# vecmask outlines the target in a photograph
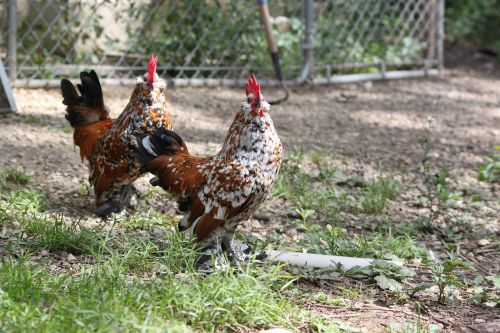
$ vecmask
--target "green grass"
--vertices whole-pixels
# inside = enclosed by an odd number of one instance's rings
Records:
[[[65,223],[62,216],[54,216],[44,213],[45,205],[45,201],[41,192],[34,190],[20,189],[12,192],[0,198],[0,225],[4,224],[15,227],[16,231],[20,233],[16,240],[10,239],[16,244],[9,244],[12,246],[16,246],[28,251],[36,251],[45,250],[53,252],[61,252],[63,251],[75,254],[90,253],[98,246],[98,234],[94,231],[79,225],[78,221],[73,221],[69,224]]]
[[[33,114],[26,114],[24,117],[24,122],[28,124],[32,124],[37,125],[42,123],[42,119],[40,117]]]
[[[348,235],[346,230],[335,226],[339,221],[339,214],[345,212],[353,214],[376,215],[381,213],[386,209],[388,201],[397,197],[402,189],[402,183],[390,177],[379,177],[371,180],[367,180],[359,176],[349,177],[342,177],[340,171],[335,168],[324,153],[316,151],[307,156],[300,152],[286,156],[280,176],[274,190],[274,195],[288,200],[296,204],[292,214],[298,217],[293,221],[300,230],[305,230],[304,239],[297,242],[294,246],[313,253],[382,259],[395,256],[406,259],[425,257],[425,251],[419,244],[412,232],[400,232],[396,233],[390,228],[386,228],[375,233],[367,233],[367,235]],[[304,171],[303,165],[307,158],[316,166],[316,172]],[[317,219],[328,222],[324,227]]]
[[[280,298],[273,286],[278,275],[272,271],[258,273],[250,269],[244,273],[222,272],[206,276],[192,274],[183,276],[168,274],[152,277],[148,281],[134,278],[128,279],[128,266],[123,257],[117,256],[108,259],[91,269],[81,268],[78,276],[71,276],[64,273],[55,274],[29,263],[24,259],[19,261],[9,260],[0,265],[0,284],[2,288],[0,307],[0,329],[7,332],[12,331],[22,332],[32,330],[43,332],[66,331],[94,331],[98,332],[115,331],[191,331],[188,329],[221,330],[228,329],[236,331],[246,327],[265,327],[271,324],[280,324],[286,326],[298,322],[292,316],[293,310],[292,306]]]
[[[280,326],[295,329],[300,325],[317,320],[305,314],[297,316],[300,311],[281,294],[288,288],[293,277],[273,266],[255,267],[250,265],[237,270],[229,269],[204,276],[194,271],[194,262],[198,254],[194,244],[185,234],[172,231],[172,220],[153,214],[137,214],[122,220],[116,220],[109,230],[92,229],[64,219],[47,211],[44,196],[36,190],[18,189],[0,196],[0,224],[6,227],[7,233],[0,241],[4,251],[4,260],[0,262],[0,331],[5,332],[107,332],[111,331],[130,332],[161,332],[225,331],[257,330],[272,326]],[[66,260],[62,253],[73,253],[72,268],[69,272],[61,262]],[[42,250],[47,250],[48,256],[35,261],[31,258]],[[157,239],[143,230],[151,230],[155,228]],[[80,258],[82,254],[90,256],[92,263]]]
[[[382,177],[370,181],[364,182],[361,196],[359,206],[354,209],[357,212],[368,214],[374,214],[382,211],[385,209],[387,201],[396,197],[401,192],[401,184],[397,181],[391,178],[386,178]]]
[[[402,188],[401,183],[390,177],[381,177],[369,180],[357,176],[342,182],[347,186],[337,185],[341,173],[334,167],[324,153],[316,151],[309,156],[310,161],[316,165],[317,172],[303,171],[302,164],[306,157],[302,152],[289,155],[285,158],[282,169],[273,190],[275,196],[284,198],[292,202],[299,209],[315,211],[333,221],[338,221],[338,213],[347,212],[355,214],[378,214],[384,211],[388,201],[397,197]]]
[[[12,167],[8,167],[0,173],[0,188],[5,187],[24,185],[28,184],[31,178],[24,170],[18,169]]]
[[[487,182],[496,183],[500,183],[500,153],[490,155],[485,158],[485,162],[481,165],[478,171],[478,180]],[[497,145],[494,147],[496,151],[500,151],[500,145]]]
[[[336,292],[296,287],[295,280],[319,283],[325,272],[300,268],[286,269],[265,264],[231,268],[208,275],[202,275],[194,270],[194,262],[198,255],[196,246],[186,234],[176,232],[177,220],[149,209],[124,217],[116,216],[101,228],[92,228],[77,220],[52,212],[48,197],[33,187],[25,171],[10,168],[0,173],[0,243],[2,258],[0,262],[0,332],[89,332],[137,332],[259,331],[264,328],[279,326],[296,331],[305,329],[314,332],[342,332],[338,324],[300,309],[300,305],[345,306],[366,300],[366,282],[369,277],[371,290],[384,289],[389,302],[409,301],[411,289],[406,284],[413,276],[409,269],[380,260],[367,268],[342,272],[328,272],[329,279],[360,279],[353,290],[349,285],[336,286]],[[277,232],[267,234],[265,241],[254,239],[254,249],[280,243],[297,251],[379,259],[426,260],[426,251],[418,241],[420,235],[416,228],[403,223],[394,224],[394,218],[387,216],[388,203],[397,197],[403,188],[400,182],[391,177],[382,176],[366,179],[358,175],[344,175],[324,152],[316,151],[306,154],[299,152],[288,155],[272,194],[289,202],[290,211],[281,214],[291,216],[298,232],[292,245]],[[140,199],[171,200],[170,196],[158,188],[152,188]],[[393,329],[411,332],[427,332],[429,328],[412,323]],[[344,219],[359,222],[360,229],[340,227]],[[74,192],[82,196],[90,195],[92,189],[81,184]],[[251,236],[243,235],[244,240],[252,244]]]
[[[50,130],[58,132],[67,133],[73,133],[74,129],[72,126],[67,123],[59,123],[61,124],[56,124],[50,127]]]
[[[309,252],[333,255],[368,258],[383,259],[390,259],[397,257],[403,259],[426,258],[426,252],[411,232],[405,231],[397,232],[391,228],[385,228],[375,233],[350,235],[342,228],[327,225],[323,227],[316,225],[307,227],[304,240],[298,242],[298,247]]]
[[[127,217],[121,218],[117,220],[120,224],[120,226],[134,229],[151,230],[157,227],[173,227],[177,225],[178,221],[171,217],[166,215],[160,214],[151,209],[147,211],[137,212]]]
[[[0,224],[14,223],[22,225],[26,225],[30,224],[39,217],[38,214],[44,209],[45,203],[44,198],[42,193],[36,190],[19,189],[4,194],[0,194]]]

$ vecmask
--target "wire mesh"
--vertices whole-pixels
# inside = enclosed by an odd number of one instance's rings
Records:
[[[9,1],[17,1],[16,83],[25,83],[35,80],[56,81],[63,77],[75,78],[82,69],[94,68],[102,78],[117,79],[132,79],[143,72],[150,54],[154,53],[159,55],[159,74],[174,80],[242,80],[250,72],[255,72],[261,77],[273,78],[273,71],[259,17],[257,1],[239,0],[46,0],[0,0],[0,58],[7,58],[7,44],[8,24],[7,9]],[[270,11],[274,18],[273,25],[285,77],[290,81],[298,77],[304,65],[304,53],[310,51],[303,46],[306,39],[305,2],[313,1],[314,20],[312,33],[313,57],[312,77],[322,77],[340,74],[369,73],[391,69],[408,69],[429,68],[438,66],[437,48],[439,44],[437,5],[440,0],[270,0]]]
[[[402,68],[435,67],[437,63],[436,52],[437,39],[436,26],[437,14],[437,0],[370,0],[356,1],[336,0],[316,1],[316,29],[314,50],[315,54],[315,67],[317,75],[331,75],[343,73],[353,73],[380,71]]]

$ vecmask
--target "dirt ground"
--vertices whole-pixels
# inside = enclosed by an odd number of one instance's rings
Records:
[[[478,167],[500,142],[500,65],[495,61],[479,54],[466,54],[468,61],[458,66],[461,54],[450,54],[450,66],[442,76],[426,79],[352,84],[323,87],[294,87],[289,101],[272,108],[271,112],[276,128],[287,151],[321,149],[331,156],[340,168],[369,177],[373,175],[405,171],[406,179],[411,181],[412,170],[417,168],[422,154],[418,141],[432,113],[431,135],[434,146],[431,157],[448,166],[457,187],[480,187],[492,195],[491,202],[472,213],[480,225],[477,238],[499,236],[500,229],[498,208],[499,186],[476,181]],[[65,121],[61,95],[57,89],[30,89],[14,88],[14,95],[19,109],[18,113],[0,117],[0,169],[9,166],[22,167],[33,177],[33,184],[48,195],[52,210],[93,223],[99,223],[93,216],[93,200],[90,195],[78,195],[78,188],[87,183],[87,167],[79,160],[78,149],[73,148],[72,135]],[[215,88],[172,88],[168,89],[172,121],[176,130],[184,137],[193,153],[207,155],[214,153],[220,148],[229,125],[244,96],[242,89]],[[382,309],[387,297],[385,293],[370,285],[364,292],[372,294],[380,305],[348,309],[340,307],[311,304],[309,309],[330,318],[347,322],[357,327],[365,327],[365,331],[380,331],[388,321],[414,320],[410,311],[418,305],[418,301]],[[427,304],[430,309],[427,320],[449,331],[468,332],[467,326],[477,327],[491,321],[500,321],[499,311],[482,306],[463,305],[440,307]],[[280,200],[270,200],[266,209],[274,215],[244,229],[249,233],[259,233],[268,228],[291,230],[286,210]],[[105,86],[104,91],[105,101],[114,117],[119,114],[128,101],[132,87],[117,87]],[[500,274],[500,255],[497,247],[485,254],[477,254],[472,260],[484,270],[484,274]],[[408,207],[405,200],[391,202],[390,213],[403,217],[418,215],[418,210]],[[304,288],[328,289],[341,282],[355,288],[359,281],[345,279],[324,282],[319,285],[303,283]],[[475,239],[462,245],[462,254],[477,251]],[[429,239],[428,246],[439,253],[444,253],[440,240]],[[360,222],[353,216],[346,216],[345,226],[353,226]],[[264,88],[265,97],[277,96],[280,91]],[[157,210],[173,213],[172,204],[166,204]],[[140,180],[140,186],[146,188],[147,178]],[[460,214],[460,207],[455,211]]]

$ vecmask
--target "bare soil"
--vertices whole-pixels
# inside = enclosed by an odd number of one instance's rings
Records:
[[[433,145],[432,158],[448,167],[454,178],[453,185],[457,190],[474,189],[484,191],[490,196],[486,203],[474,206],[464,202],[458,204],[448,213],[457,216],[469,214],[474,232],[458,243],[462,256],[479,267],[481,275],[495,275],[500,273],[500,257],[497,240],[500,232],[499,215],[499,185],[477,182],[477,171],[485,156],[493,152],[493,146],[500,143],[500,65],[496,60],[465,51],[450,50],[450,66],[442,76],[433,78],[319,87],[294,87],[289,101],[271,109],[273,120],[287,151],[321,149],[329,155],[340,169],[369,178],[375,175],[388,174],[399,175],[405,184],[418,184],[414,171],[418,168],[422,154],[418,141],[428,123],[429,116],[434,113],[430,131]],[[87,183],[88,172],[72,142],[72,134],[65,119],[61,96],[57,89],[27,89],[17,88],[13,91],[20,112],[0,117],[0,169],[11,166],[25,169],[33,178],[31,184],[45,193],[53,211],[92,224],[106,223],[93,217],[94,201],[90,195],[81,195],[80,191]],[[300,282],[300,288],[322,291],[332,295],[341,292],[340,286],[359,289],[361,296],[349,306],[328,306],[310,301],[307,306],[310,310],[329,318],[372,332],[384,330],[389,322],[411,322],[435,323],[445,331],[468,332],[487,332],[481,325],[500,320],[500,311],[480,305],[439,305],[435,301],[418,298],[399,304],[369,281],[339,278],[314,283],[307,281]],[[213,88],[172,88],[168,89],[173,126],[185,138],[193,153],[203,155],[214,154],[221,146],[227,129],[243,97],[243,89]],[[266,204],[264,218],[252,221],[242,228],[246,234],[266,235],[271,229],[293,239],[298,233],[290,223],[289,206],[284,200],[272,199]],[[412,220],[422,212],[408,204],[418,187],[410,189],[389,205],[388,214],[397,218]],[[128,101],[132,87],[108,87],[104,88],[105,101],[114,117],[119,114]],[[445,252],[442,240],[434,235],[423,237],[428,248],[443,256]],[[359,229],[362,217],[345,214],[343,225],[354,233]],[[166,202],[147,202],[159,211],[174,215],[173,204]],[[489,239],[493,244],[485,249],[478,246],[478,239]],[[264,89],[266,97],[276,96],[281,92],[271,89]],[[144,192],[148,187],[146,175],[138,183]],[[415,318],[415,309],[424,309],[423,316]],[[498,331],[499,324],[491,332]]]

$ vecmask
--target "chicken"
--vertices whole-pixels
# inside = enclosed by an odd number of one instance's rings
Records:
[[[153,133],[158,127],[172,128],[167,109],[165,94],[166,82],[158,77],[156,71],[157,57],[151,56],[147,71],[142,78],[138,78],[128,104],[117,119],[109,119],[109,112],[104,103],[102,90],[97,74],[93,71],[80,73],[81,84],[77,84],[80,96],[71,82],[65,79],[61,80],[61,88],[63,99],[62,103],[67,106],[66,118],[74,128],[74,144],[79,146],[82,162],[86,159],[89,164],[89,181],[94,188],[96,197],[96,214],[103,217],[122,211],[131,198],[134,189],[132,184],[141,174],[141,169],[135,158],[133,146],[135,142],[135,134],[140,133],[144,134]]]
[[[179,224],[179,231],[189,229],[204,253],[198,260],[197,265],[203,265],[213,255],[227,254],[234,262],[241,258],[232,247],[233,234],[240,222],[248,220],[269,194],[278,174],[283,156],[283,148],[269,113],[270,107],[269,103],[265,102],[260,92],[260,86],[253,74],[248,80],[245,87],[247,98],[241,105],[227,134],[222,148],[219,153],[211,157],[195,157],[190,154],[183,139],[176,133],[161,127],[153,135],[139,136],[137,157],[144,171],[149,171],[158,178],[153,178],[152,185],[158,185],[175,196],[179,204],[179,209],[186,214]]]

